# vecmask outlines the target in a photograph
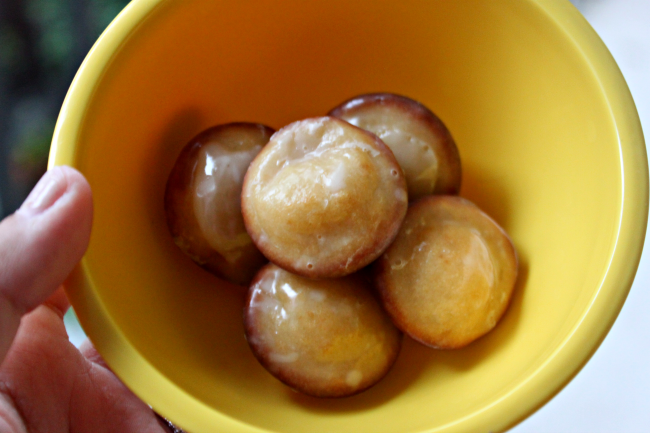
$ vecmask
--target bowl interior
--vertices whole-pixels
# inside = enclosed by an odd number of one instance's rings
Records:
[[[565,344],[585,317],[603,282],[615,248],[621,218],[622,188],[621,159],[617,131],[605,94],[589,62],[563,28],[534,1],[382,1],[314,0],[256,1],[136,1],[108,33],[134,27],[93,82],[74,143],[74,163],[88,178],[94,190],[96,211],[91,244],[83,263],[84,282],[68,284],[69,295],[90,337],[123,380],[156,409],[192,431],[255,431],[384,432],[465,431],[480,414],[483,431],[504,429],[551,396],[589,356],[594,344],[543,392],[518,394]],[[319,400],[296,394],[270,376],[254,359],[244,338],[241,315],[243,289],[225,283],[198,268],[174,246],[166,226],[163,205],[165,182],[178,153],[191,137],[210,125],[234,121],[256,121],[278,128],[297,119],[321,115],[350,96],[377,91],[395,92],[422,101],[444,120],[459,145],[463,166],[462,195],[476,202],[510,233],[520,254],[520,277],[511,306],[496,330],[463,350],[433,351],[406,338],[396,366],[380,384],[358,396],[337,400]],[[138,26],[129,25],[130,15],[146,9]],[[139,370],[156,371],[155,381]],[[510,401],[515,393],[526,409]]]

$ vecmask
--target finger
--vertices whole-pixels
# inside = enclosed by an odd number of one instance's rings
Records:
[[[0,314],[0,360],[4,356],[15,333],[21,316],[46,300],[64,280],[82,256],[88,244],[92,219],[92,197],[89,185],[80,173],[70,167],[56,167],[47,172],[41,179],[20,209],[0,223]]]
[[[13,346],[0,369],[0,417],[4,408],[15,408],[14,418],[17,425],[23,425],[24,429],[16,430],[27,432],[114,433],[164,433],[150,408],[125,387],[110,371],[96,363],[90,362],[69,342],[62,322],[58,314],[46,305],[41,305],[23,317]],[[0,432],[6,431],[0,424]]]
[[[89,240],[92,217],[92,199],[89,185],[80,173],[69,167],[56,167],[46,173],[38,183],[21,208],[13,215],[4,220],[0,225],[0,294],[8,299],[18,308],[29,311],[47,299],[64,280],[85,252]]]
[[[101,356],[97,351],[94,346],[94,345],[87,339],[80,345],[79,350],[86,359],[105,368],[110,369],[104,360]]]
[[[59,287],[43,304],[53,309],[62,320],[70,305],[70,304],[66,294],[62,286]]]
[[[87,339],[80,345],[79,349],[83,356],[92,363],[97,364],[109,370],[110,370],[105,361],[97,351],[92,343]],[[185,433],[183,430],[176,426],[170,421],[156,413],[155,412],[156,419],[165,432],[172,433]]]

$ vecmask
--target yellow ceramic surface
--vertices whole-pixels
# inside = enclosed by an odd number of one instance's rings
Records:
[[[633,279],[642,248],[648,205],[647,161],[640,124],[628,88],[608,51],[577,10],[564,0],[410,0],[406,1],[316,0],[134,0],[104,33],[80,69],[61,111],[49,164],[70,164],[80,169],[89,179],[95,194],[96,214],[90,249],[66,287],[83,327],[113,370],[134,392],[160,412],[193,433],[224,432],[285,432],[386,433],[503,431],[534,411],[571,379],[599,345],[619,312]],[[175,247],[167,230],[163,208],[164,184],[179,151],[192,136],[210,125],[234,121],[261,122],[277,128],[300,118],[321,115],[352,95],[377,91],[400,93],[422,101],[445,121],[459,145],[464,170],[462,195],[476,202],[508,230],[521,256],[520,278],[511,307],[494,332],[459,351],[434,351],[407,339],[396,365],[382,383],[358,396],[337,400],[320,400],[297,395],[274,379],[256,362],[243,337],[240,290],[204,272]]]

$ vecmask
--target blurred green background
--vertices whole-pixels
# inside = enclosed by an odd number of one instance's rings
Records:
[[[46,168],[50,143],[58,112],[75,73],[91,46],[114,17],[128,4],[129,0],[0,0],[0,219],[16,210]]]

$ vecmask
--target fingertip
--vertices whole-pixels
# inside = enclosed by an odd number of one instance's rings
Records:
[[[43,178],[50,177],[55,182],[63,186],[64,190],[63,194],[42,213],[42,216],[54,219],[58,217],[69,226],[74,226],[75,231],[81,230],[89,236],[90,227],[92,223],[93,209],[93,205],[92,192],[89,184],[85,177],[77,170],[68,166],[57,166],[50,170]],[[24,204],[21,209],[27,206]]]
[[[45,173],[37,183],[16,213],[28,217],[33,217],[39,215],[66,204],[70,198],[86,205],[92,201],[90,187],[84,176],[74,168],[67,166],[56,166]]]
[[[43,242],[58,243],[65,243],[66,247],[50,245],[50,247],[66,253],[67,257],[66,264],[72,264],[67,271],[63,279],[72,271],[72,267],[81,259],[87,248],[90,238],[94,210],[92,192],[89,184],[85,177],[77,170],[68,166],[59,166],[51,170],[58,170],[66,187],[65,193],[42,215],[43,220],[41,227],[49,232],[42,235]]]
[[[81,173],[71,167],[61,166],[49,170],[41,179],[17,212],[0,223],[0,295],[6,298],[23,313],[32,309],[47,299],[63,282],[83,255],[89,242],[93,215],[92,193],[89,184]]]
[[[92,210],[93,205],[92,202],[92,193],[91,188],[86,178],[77,170],[69,166],[58,166],[53,169],[59,169],[63,175],[67,183],[67,191],[73,199],[73,203],[82,208],[87,212]]]

